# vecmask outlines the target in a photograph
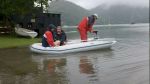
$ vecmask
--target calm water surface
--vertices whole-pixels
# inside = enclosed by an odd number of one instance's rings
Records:
[[[100,38],[115,38],[118,42],[110,49],[99,50],[83,52],[66,54],[56,55],[46,55],[31,53],[28,47],[21,48],[1,49],[0,50],[0,84],[149,84],[149,25],[147,24],[135,24],[133,25],[121,25],[103,26],[95,27],[94,29],[98,30],[100,32],[98,34]],[[75,28],[66,29],[68,28],[64,29],[67,33],[68,37],[68,39],[78,39],[79,37],[78,33],[77,33]],[[89,38],[93,36],[89,34]]]

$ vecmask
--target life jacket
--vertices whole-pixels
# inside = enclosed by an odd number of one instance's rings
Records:
[[[43,36],[45,39],[46,37],[47,42],[50,46],[54,47],[54,41],[53,37],[52,32],[48,31],[46,31]]]

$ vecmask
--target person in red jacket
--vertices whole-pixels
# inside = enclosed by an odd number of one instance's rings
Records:
[[[56,27],[54,27],[51,23],[47,28],[47,30],[44,34],[42,38],[42,46],[45,47],[52,47],[60,45],[60,42],[56,41],[57,42],[54,42],[53,35],[53,31],[54,31]]]
[[[78,30],[80,34],[81,41],[83,42],[87,42],[87,33],[88,31],[92,33],[96,33],[95,32],[92,27],[93,27],[93,25],[98,18],[98,15],[96,14],[94,14],[88,17],[84,17],[81,22],[80,22],[78,26]]]

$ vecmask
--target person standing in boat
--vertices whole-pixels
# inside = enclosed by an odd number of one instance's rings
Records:
[[[95,33],[98,31],[94,31],[92,27],[93,27],[93,25],[98,18],[98,15],[97,14],[93,14],[93,15],[86,17],[85,16],[79,24],[77,28],[80,34],[81,41],[83,42],[87,42],[87,32],[89,31],[91,33]]]
[[[42,38],[42,46],[45,47],[52,47],[59,46],[60,45],[60,41],[58,41],[54,42],[53,35],[53,33],[56,27],[54,25],[50,24],[47,28],[47,30],[44,34]]]
[[[61,26],[57,26],[56,30],[54,31],[53,36],[55,42],[60,41],[60,46],[65,45],[67,40],[67,37],[65,33],[62,29]]]

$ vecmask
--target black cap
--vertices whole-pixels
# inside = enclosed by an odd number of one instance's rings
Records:
[[[52,24],[49,24],[48,28],[49,27],[51,29],[56,29],[56,26]]]
[[[56,26],[52,24],[49,24],[47,28],[47,30],[51,31],[52,29],[56,29]]]

